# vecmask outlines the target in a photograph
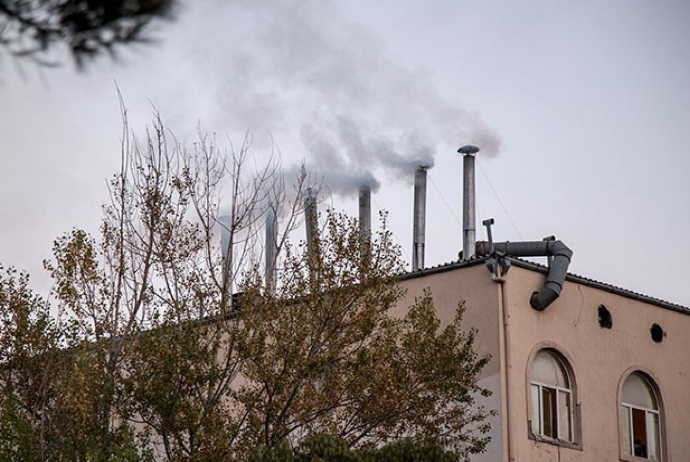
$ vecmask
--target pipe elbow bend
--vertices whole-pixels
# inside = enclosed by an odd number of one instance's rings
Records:
[[[530,298],[530,304],[532,308],[538,311],[543,311],[550,305],[560,296],[561,288],[558,284],[551,282],[547,282],[547,285],[543,287],[540,291],[533,292]]]
[[[572,257],[573,252],[566,244],[559,240],[553,241],[548,244],[550,244],[548,253],[554,257],[558,257],[558,256],[567,258],[569,263]]]
[[[566,277],[568,268],[573,254],[572,250],[565,245],[562,241],[553,241],[548,248],[548,255],[553,256],[553,262],[549,269],[546,282],[540,291],[534,292],[530,298],[530,304],[532,308],[538,311],[543,311],[559,297]]]

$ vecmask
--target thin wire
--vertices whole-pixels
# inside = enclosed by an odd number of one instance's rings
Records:
[[[521,234],[512,218],[507,209],[503,203],[488,176],[481,165],[477,158],[476,162],[479,167],[482,174],[488,183],[491,189],[498,201],[501,207],[505,213],[513,227],[522,241],[524,239]]]
[[[463,226],[459,219],[441,191],[440,190],[429,173],[427,171],[427,176],[430,181],[452,215],[457,223],[461,232],[463,231]],[[482,239],[484,238],[484,230],[481,226],[479,232]],[[479,207],[476,202],[475,206],[480,217],[481,215]]]
[[[401,242],[391,228],[389,228],[389,230],[394,239],[399,246],[401,250],[406,261],[411,261],[411,260],[410,256]],[[372,193],[372,200],[377,209],[377,213],[378,211],[380,213],[382,209],[376,200],[375,196]]]
[[[478,199],[476,193],[475,196],[475,203],[476,213],[479,218],[480,224],[474,226],[479,229],[476,229],[475,232],[479,234],[479,240],[483,240],[482,241],[486,240],[485,231],[485,227],[481,224],[483,215],[482,214],[480,206],[480,202]]]
[[[462,224],[447,200],[438,187],[434,181],[431,175],[427,171],[427,176],[430,181],[450,212],[461,229],[462,229]]]

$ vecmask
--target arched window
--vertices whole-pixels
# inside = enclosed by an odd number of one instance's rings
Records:
[[[661,419],[659,401],[653,383],[643,374],[635,372],[628,377],[623,385],[621,399],[621,424],[624,449],[626,454],[644,459],[657,461],[661,460],[661,444],[660,423]]]
[[[540,350],[536,355],[532,363],[530,371],[531,415],[531,430],[533,434],[571,442],[575,441],[574,435],[573,398],[572,386],[567,369],[562,359],[550,350]]]

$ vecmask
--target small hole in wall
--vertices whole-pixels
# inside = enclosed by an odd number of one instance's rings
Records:
[[[651,326],[650,331],[652,340],[657,343],[660,343],[665,335],[664,331],[661,326],[655,323]]]
[[[611,314],[607,308],[603,305],[598,306],[598,321],[601,328],[607,329],[611,329],[613,325],[613,319]]]

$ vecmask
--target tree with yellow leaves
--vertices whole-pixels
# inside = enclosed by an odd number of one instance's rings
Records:
[[[11,274],[0,281],[0,339],[2,348],[0,438],[0,459],[109,461],[113,460],[240,461],[278,452],[325,434],[346,447],[363,451],[389,443],[416,441],[442,448],[457,461],[483,451],[488,439],[487,411],[475,404],[475,397],[489,393],[477,385],[477,377],[488,359],[473,352],[475,332],[462,326],[463,306],[460,302],[454,322],[442,328],[435,313],[432,293],[423,293],[401,319],[389,314],[405,294],[396,281],[404,267],[383,215],[379,232],[363,241],[355,219],[328,210],[309,253],[304,242],[292,243],[291,234],[301,222],[300,205],[307,177],[302,173],[289,193],[275,161],[258,171],[246,172],[250,143],[225,153],[205,137],[190,148],[173,142],[158,119],[151,135],[139,143],[125,131],[121,171],[111,182],[111,204],[106,207],[98,239],[76,229],[56,241],[53,259],[45,264],[55,281],[53,309],[30,293],[27,279]],[[282,233],[277,240],[277,278],[267,284],[262,274],[262,218],[268,207],[282,211]],[[219,220],[220,186],[225,188],[228,220]],[[225,229],[224,249],[217,237],[219,229]]]

